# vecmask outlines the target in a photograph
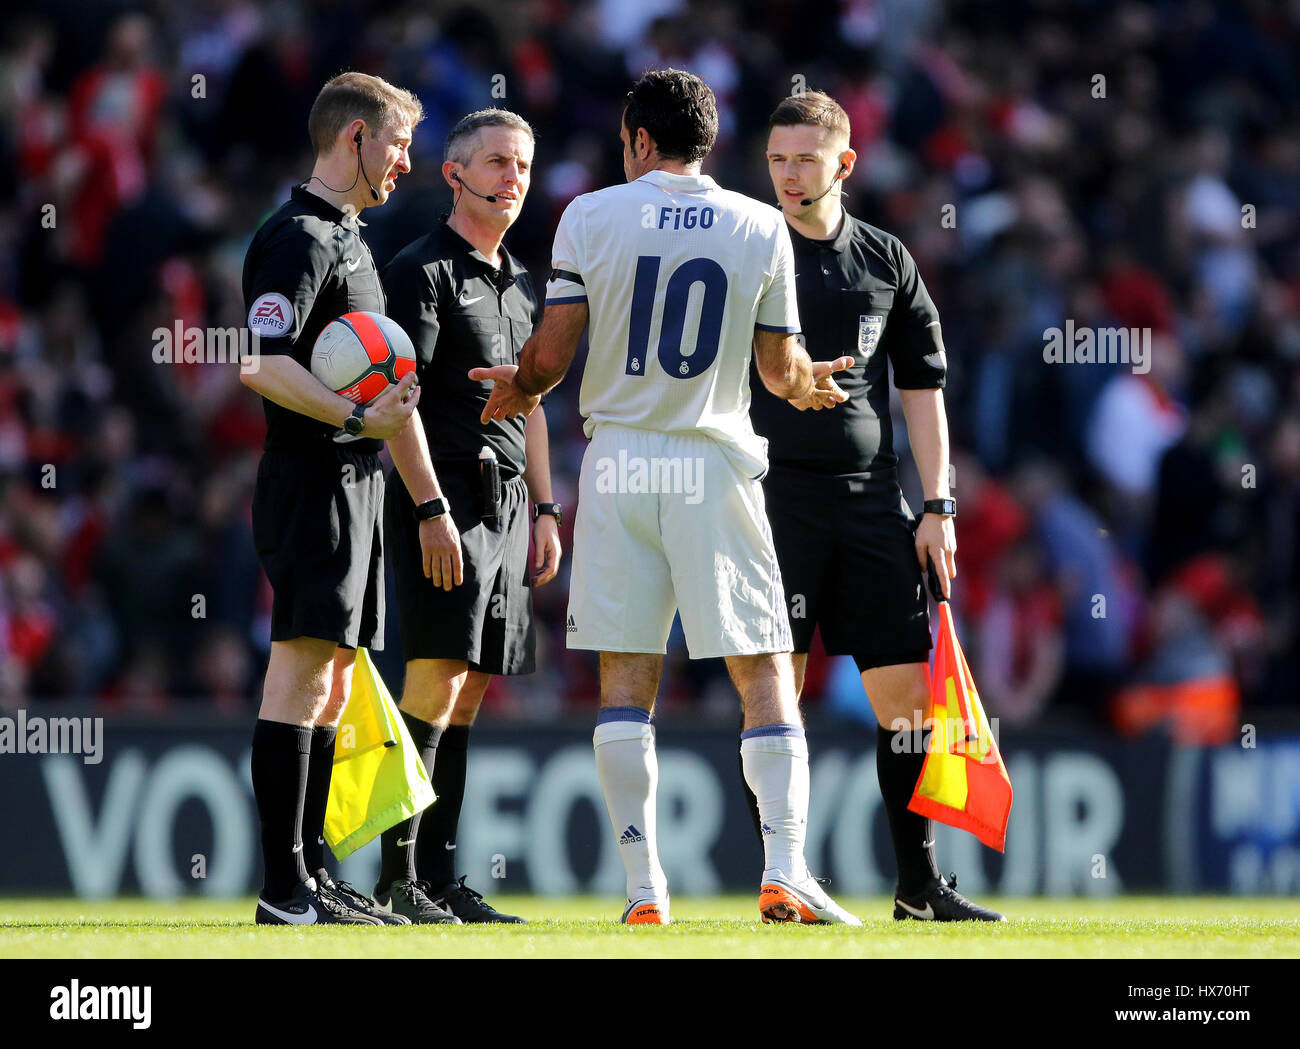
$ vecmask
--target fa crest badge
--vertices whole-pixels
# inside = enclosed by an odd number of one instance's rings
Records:
[[[863,357],[869,357],[876,347],[882,332],[885,318],[879,315],[860,315],[859,320],[858,343],[858,354]]]

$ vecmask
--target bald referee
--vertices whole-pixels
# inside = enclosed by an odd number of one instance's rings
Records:
[[[877,720],[877,769],[898,866],[895,919],[1001,921],[1003,916],[966,900],[937,870],[931,821],[907,810],[925,755],[908,726],[920,727],[929,702],[928,657],[931,642],[922,570],[932,557],[945,596],[955,573],[954,503],[948,488],[948,440],[943,394],[946,365],[938,315],[910,254],[898,239],[846,213],[839,189],[855,165],[846,112],[827,94],[813,91],[786,98],[771,115],[766,161],[794,246],[796,295],[807,350],[814,359],[854,354],[854,366],[836,377],[850,400],[834,412],[799,412],[768,393],[756,375],[750,376],[754,430],[768,439],[771,468],[763,486],[794,637],[796,687],[802,691],[809,646],[818,624],[827,653],[853,656]],[[887,379],[892,367],[925,497],[919,524],[902,497],[893,445]]]
[[[416,97],[374,76],[345,72],[325,84],[311,109],[308,128],[316,155],[312,177],[259,227],[247,252],[242,279],[250,330],[258,336],[259,361],[240,378],[264,398],[267,434],[253,499],[253,533],[258,556],[273,589],[271,652],[252,747],[252,784],[259,815],[265,874],[254,917],[257,924],[408,924],[406,919],[387,914],[346,883],[335,883],[324,868],[324,826],[338,722],[349,695],[356,647],[382,648],[383,596],[381,515],[384,481],[378,455],[383,439],[392,440],[394,452],[419,428],[414,374],[367,407],[356,406],[315,380],[309,369],[313,343],[326,325],[348,311],[385,311],[385,296],[356,217],[367,207],[382,205],[409,164],[408,148],[422,109]]]

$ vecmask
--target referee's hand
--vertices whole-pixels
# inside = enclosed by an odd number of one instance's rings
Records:
[[[554,517],[548,514],[543,514],[538,516],[533,529],[534,550],[532,582],[534,586],[541,586],[554,579],[558,571],[562,552],[557,523]]]
[[[927,561],[932,559],[941,590],[946,599],[950,599],[950,580],[957,575],[955,560],[956,544],[954,527],[951,517],[927,513],[923,515],[915,533],[915,549],[923,575],[927,570]]]
[[[463,582],[463,560],[459,534],[449,512],[436,518],[419,522],[419,532],[424,574],[434,585],[448,591]]]
[[[392,386],[369,405],[365,412],[365,436],[389,441],[398,436],[408,423],[419,402],[420,389],[415,386],[417,374],[413,371],[405,375],[396,386]]]
[[[830,408],[849,400],[849,395],[842,390],[831,377],[834,372],[850,368],[854,363],[853,356],[843,356],[831,361],[822,361],[812,362],[813,386],[809,394],[804,397],[790,400],[790,404],[801,411],[811,408],[818,411],[824,408]]]

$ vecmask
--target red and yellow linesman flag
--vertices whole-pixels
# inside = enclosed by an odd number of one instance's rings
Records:
[[[986,718],[965,657],[958,640],[949,603],[938,594],[939,627],[931,683],[931,700],[925,725],[932,730],[922,771],[908,806],[911,811],[973,834],[985,845],[1004,852],[1006,829],[1013,798],[1011,782]],[[937,591],[937,583],[931,570],[931,590]]]
[[[387,829],[427,807],[436,799],[420,755],[365,647],[357,650],[351,691],[339,725],[323,836],[340,861]]]

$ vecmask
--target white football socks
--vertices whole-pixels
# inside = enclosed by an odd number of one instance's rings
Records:
[[[660,901],[668,900],[667,881],[657,855],[656,800],[658,770],[653,730],[646,711],[635,707],[602,708],[593,739],[598,776],[627,876],[627,895],[630,900],[649,895]]]
[[[810,786],[807,744],[802,729],[796,725],[780,724],[765,726],[742,733],[740,749],[745,780],[756,798],[761,822],[766,869],[777,868],[791,880],[799,881],[809,876],[804,854]]]

